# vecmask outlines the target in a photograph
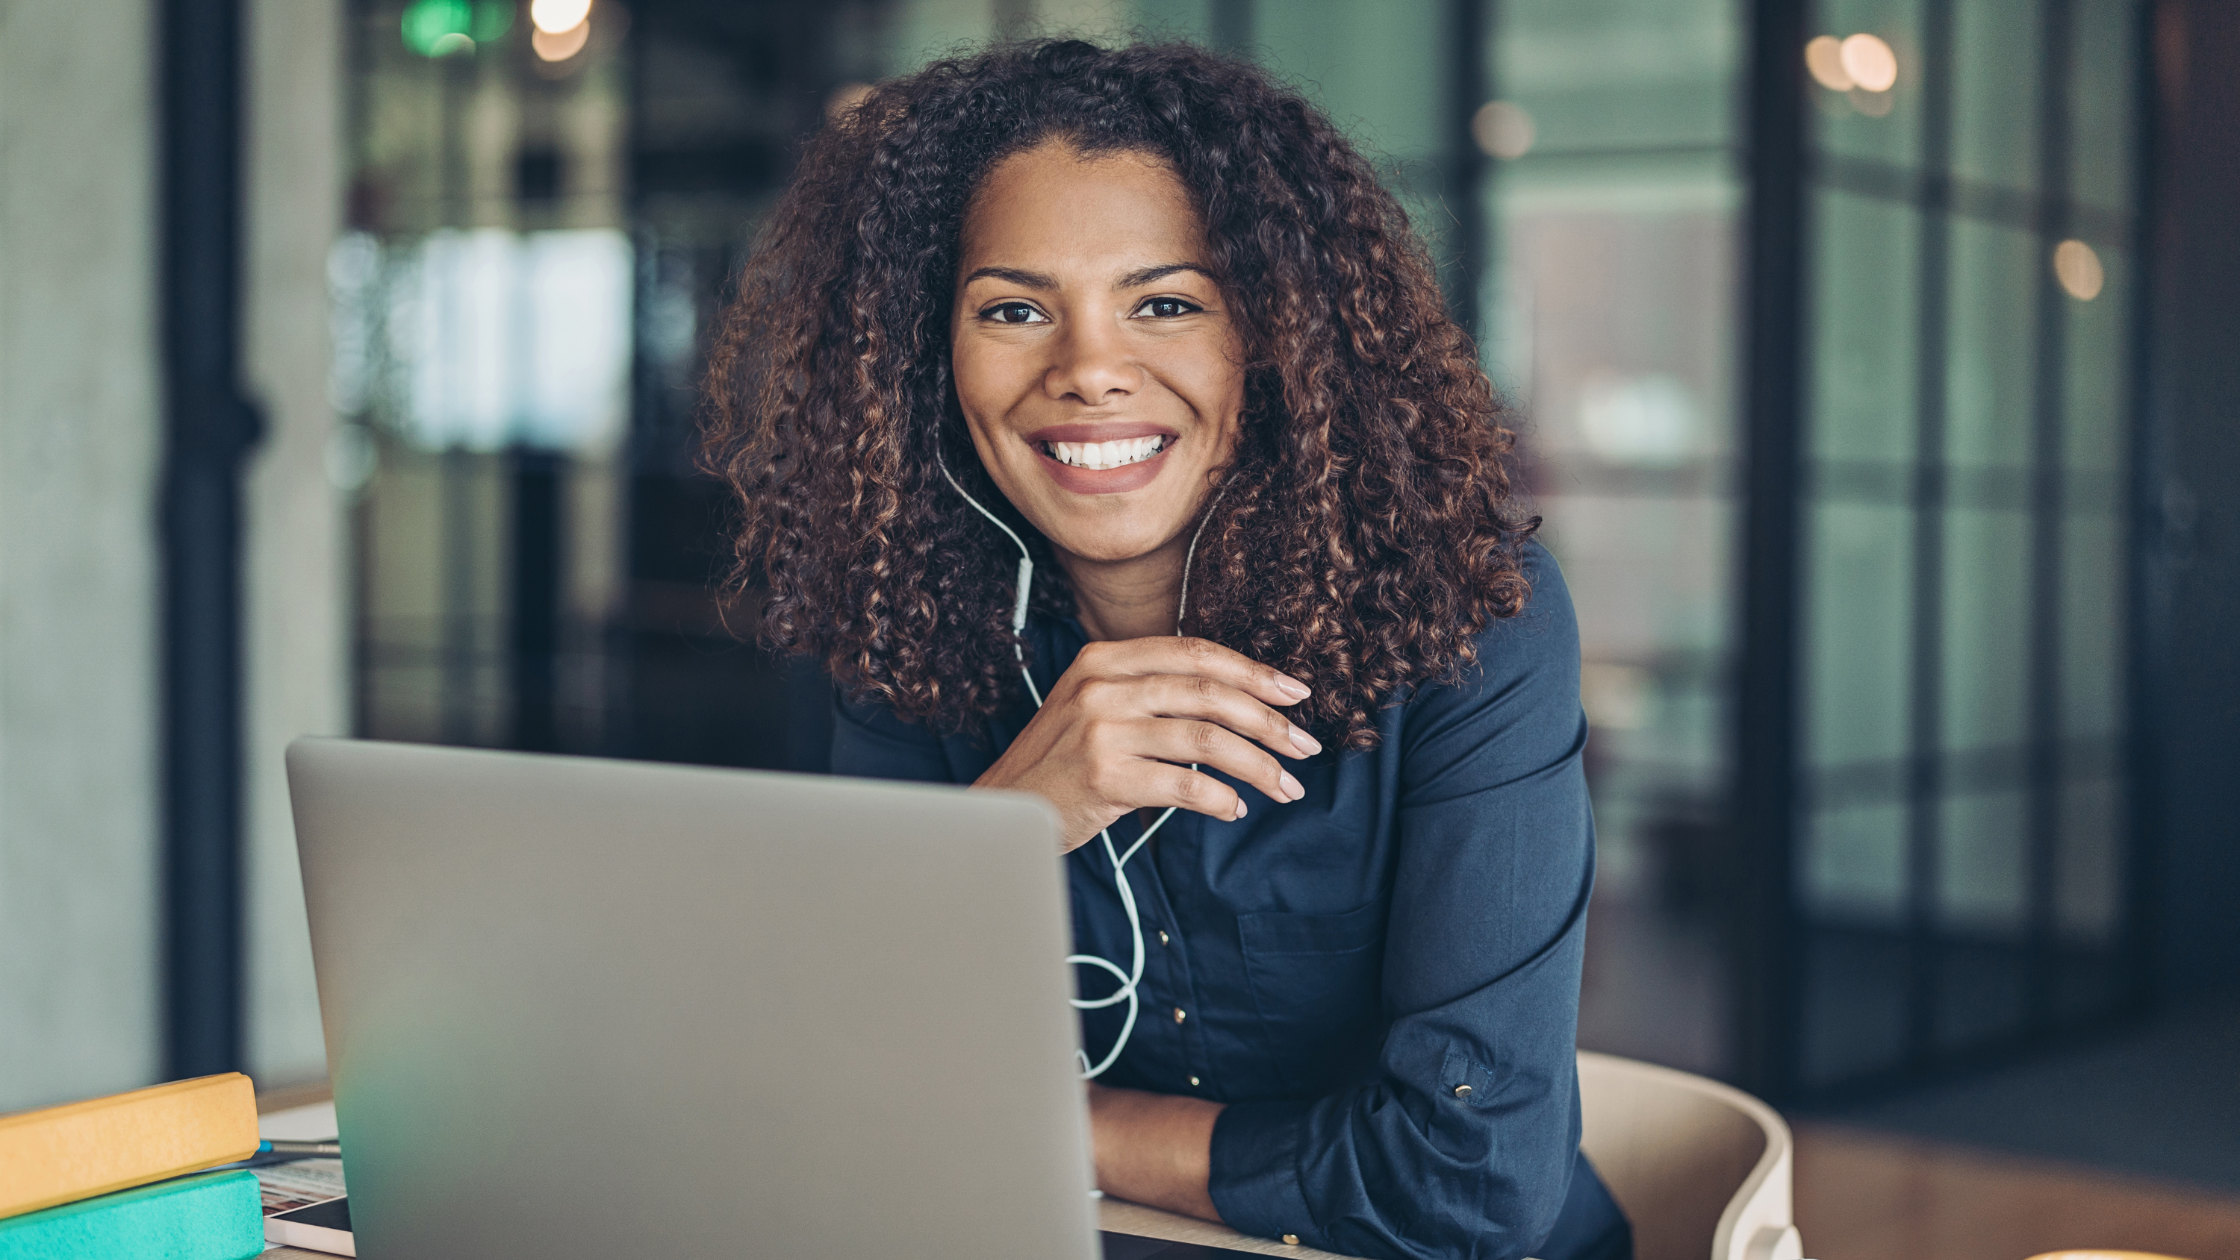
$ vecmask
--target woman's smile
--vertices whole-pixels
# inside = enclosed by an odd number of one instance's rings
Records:
[[[1155,481],[1170,462],[1165,457],[1180,441],[1178,434],[1159,426],[1126,422],[1077,422],[1050,426],[1027,436],[1027,442],[1042,454],[1042,469],[1060,489],[1079,495],[1117,494],[1140,489]]]

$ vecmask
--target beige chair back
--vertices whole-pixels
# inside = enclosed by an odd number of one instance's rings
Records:
[[[1636,1260],[1801,1260],[1801,1242],[1791,1216],[1792,1143],[1787,1124],[1768,1105],[1736,1089],[1696,1075],[1603,1054],[1579,1052],[1578,1065],[1584,1124],[1582,1147],[1633,1224]]]

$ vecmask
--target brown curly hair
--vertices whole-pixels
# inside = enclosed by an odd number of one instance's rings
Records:
[[[714,343],[707,382],[704,461],[737,495],[735,594],[764,589],[760,631],[771,648],[817,655],[841,684],[945,731],[962,731],[997,711],[1018,681],[1009,620],[1017,567],[1011,548],[942,479],[936,455],[1048,560],[1048,546],[991,484],[972,449],[950,380],[949,319],[962,218],[980,181],[999,159],[1057,137],[1084,153],[1136,152],[1165,161],[1196,201],[1212,263],[1245,345],[1246,399],[1238,444],[1195,558],[1188,629],[1311,683],[1297,720],[1350,748],[1374,744],[1374,713],[1403,688],[1459,675],[1488,619],[1516,614],[1529,595],[1518,552],[1537,525],[1512,502],[1508,462],[1514,440],[1466,333],[1448,317],[1426,251],[1369,164],[1318,109],[1256,68],[1183,44],[1104,49],[1072,39],[1001,44],[880,85],[809,142],[794,180],[759,236]],[[1069,615],[1074,598],[1057,564],[1038,562],[1033,607]]]

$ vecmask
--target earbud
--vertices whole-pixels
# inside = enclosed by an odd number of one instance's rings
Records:
[[[1108,1054],[1092,1066],[1085,1050],[1076,1050],[1085,1080],[1097,1078],[1115,1063],[1131,1036],[1140,1012],[1138,988],[1146,962],[1145,943],[1140,914],[1125,866],[1176,811],[1171,805],[1144,831],[1125,853],[1118,852],[1108,827],[1099,836],[1112,866],[1116,888],[1131,930],[1133,965],[1127,972],[1111,961],[1094,955],[1072,954],[1065,959],[1071,965],[1100,967],[1121,982],[1116,992],[1099,999],[1070,999],[1072,1007],[1081,1010],[1101,1009],[1125,1001],[1128,1009],[1120,1033]],[[966,491],[947,467],[937,447],[935,456],[943,476],[964,500],[995,525],[1020,549],[1020,557],[1012,623],[1014,652],[1030,697],[1039,711],[1044,701],[1024,661],[1023,642],[1034,567],[1029,549],[1017,532]],[[1176,635],[1182,635],[1189,574],[1194,552],[1220,496],[1218,491],[1187,548],[1179,594]]]

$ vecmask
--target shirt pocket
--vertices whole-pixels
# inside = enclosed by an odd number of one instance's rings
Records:
[[[1382,1030],[1381,975],[1386,905],[1375,903],[1339,915],[1269,912],[1240,915],[1239,928],[1246,975],[1259,1016],[1265,1048],[1291,1096],[1313,1097],[1356,1080],[1372,1068]]]

